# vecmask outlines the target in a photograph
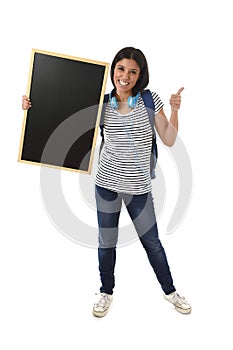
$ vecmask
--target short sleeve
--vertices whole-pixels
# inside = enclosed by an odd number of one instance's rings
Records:
[[[154,102],[155,110],[155,114],[156,114],[163,108],[164,104],[157,93],[153,92],[152,93],[153,100]]]

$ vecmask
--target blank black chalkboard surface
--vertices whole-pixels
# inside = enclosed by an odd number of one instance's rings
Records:
[[[91,168],[98,131],[109,66],[107,63],[34,49],[32,49],[31,60],[28,83],[27,94],[31,98],[32,107],[27,111],[25,111],[20,144],[19,157],[19,161],[33,164],[49,166],[62,169],[87,173],[91,174]]]

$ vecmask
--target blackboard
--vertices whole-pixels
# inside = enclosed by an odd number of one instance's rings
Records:
[[[49,166],[75,171],[90,173],[92,164],[93,154],[96,142],[103,100],[106,84],[109,64],[102,62],[33,49],[32,50],[28,82],[27,95],[31,98],[32,107],[27,111],[25,111],[20,144],[19,157],[19,161],[33,164]]]

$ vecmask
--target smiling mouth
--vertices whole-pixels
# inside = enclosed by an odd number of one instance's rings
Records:
[[[127,82],[121,81],[123,80],[118,80],[118,81],[121,86],[126,86],[130,84]]]

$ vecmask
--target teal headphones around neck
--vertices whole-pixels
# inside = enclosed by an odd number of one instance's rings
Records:
[[[139,97],[140,97],[140,92],[135,96],[129,96],[127,102],[129,108],[135,108]],[[111,107],[114,109],[118,109],[118,102],[115,96],[112,96],[112,93],[109,94],[109,99]]]

